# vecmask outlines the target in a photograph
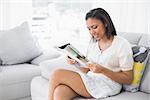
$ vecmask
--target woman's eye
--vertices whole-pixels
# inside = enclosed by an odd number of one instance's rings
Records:
[[[87,29],[90,31],[90,28]]]
[[[92,29],[96,29],[98,27],[94,25],[93,27],[92,25]]]

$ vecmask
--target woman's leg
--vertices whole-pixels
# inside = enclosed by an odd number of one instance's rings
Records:
[[[61,85],[57,86],[54,92],[54,100],[72,100],[73,98],[78,96],[78,94],[69,87],[65,85]]]
[[[87,91],[79,74],[75,72],[67,70],[61,69],[59,69],[55,71],[54,72],[50,78],[49,94],[49,100],[53,100],[54,98],[54,92],[57,87],[58,86],[63,84],[69,87],[79,95],[86,97],[91,97],[91,96]]]

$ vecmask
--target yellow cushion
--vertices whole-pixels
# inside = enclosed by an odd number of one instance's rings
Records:
[[[144,64],[139,62],[134,62],[134,67],[133,65],[134,71],[134,77],[132,83],[134,85],[139,85],[143,74],[144,68]]]

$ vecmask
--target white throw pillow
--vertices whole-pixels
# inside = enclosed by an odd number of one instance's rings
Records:
[[[18,26],[14,28],[13,29],[0,31],[0,59],[2,60],[2,64],[4,65],[15,64],[27,62],[38,56],[42,53],[38,45],[37,44],[37,43],[31,34],[28,23],[26,22],[24,22],[24,23],[19,26]]]

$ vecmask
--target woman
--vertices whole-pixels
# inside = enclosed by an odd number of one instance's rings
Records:
[[[71,71],[63,69],[59,69],[55,71],[54,72],[51,77],[49,89],[49,100],[70,100],[75,97],[80,96],[82,96],[88,98],[94,97],[95,98],[102,98],[118,94],[120,92],[121,88],[121,84],[129,84],[132,82],[133,74],[132,68],[133,64],[132,51],[129,43],[125,39],[121,37],[116,35],[116,31],[111,19],[109,15],[104,9],[100,8],[97,8],[90,11],[86,14],[86,24],[89,31],[92,37],[89,46],[87,54],[87,58],[91,61],[87,66],[80,68],[81,71]],[[68,59],[68,63],[72,65],[77,63],[76,61],[70,58],[66,58]]]

